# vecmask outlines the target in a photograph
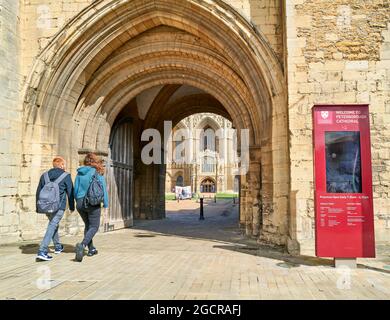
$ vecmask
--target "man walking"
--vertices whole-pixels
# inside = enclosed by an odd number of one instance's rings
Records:
[[[60,243],[58,231],[60,222],[64,214],[66,207],[66,196],[68,197],[69,209],[73,212],[75,209],[73,184],[69,173],[65,172],[66,166],[65,160],[61,157],[57,157],[53,159],[53,168],[42,175],[36,192],[37,212],[46,214],[49,220],[49,223],[44,237],[41,243],[37,256],[37,260],[49,261],[53,258],[48,253],[48,247],[51,241],[53,241],[55,248],[55,254],[61,253],[64,249],[63,245]]]

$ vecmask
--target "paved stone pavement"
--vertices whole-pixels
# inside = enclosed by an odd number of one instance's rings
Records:
[[[238,211],[231,201],[220,201],[216,204],[206,200],[204,221],[199,221],[198,204],[191,200],[167,203],[167,219],[160,221],[136,221],[136,227],[97,235],[95,243],[100,253],[93,257],[85,257],[82,263],[74,262],[74,245],[80,237],[64,237],[65,252],[57,256],[50,262],[35,263],[38,242],[19,243],[0,247],[0,299],[272,299],[390,299],[390,271],[385,269],[390,257],[385,255],[373,260],[359,260],[359,268],[351,271],[334,269],[330,260],[307,257],[291,257],[278,248],[265,247],[243,237],[237,226]]]

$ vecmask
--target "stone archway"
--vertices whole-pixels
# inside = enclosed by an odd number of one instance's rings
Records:
[[[216,188],[216,184],[213,178],[208,177],[204,179],[203,179],[200,185],[201,187],[201,193],[215,193],[217,192]]]
[[[151,127],[158,128],[165,119],[177,121],[192,113],[208,111],[228,115],[238,130],[248,129],[250,133],[251,162],[250,171],[242,180],[241,215],[248,234],[280,244],[285,244],[288,237],[294,237],[289,231],[288,221],[289,171],[286,88],[281,63],[259,31],[236,11],[222,1],[185,0],[178,2],[174,0],[154,1],[97,0],[65,26],[42,52],[29,78],[25,98],[23,160],[40,169],[47,166],[47,162],[51,155],[61,154],[69,160],[73,173],[79,162],[79,155],[88,150],[94,151],[106,157],[110,130],[121,112],[130,106],[130,102],[146,90],[161,87],[163,91],[142,120],[145,128]],[[144,206],[152,218],[160,216],[158,211],[164,206],[160,191],[161,181],[161,168],[151,168],[143,173],[146,181],[159,186],[151,192],[150,197],[142,199]],[[186,100],[171,106],[167,112],[163,112],[164,102],[176,88],[184,85],[195,87],[203,91],[203,96],[196,96],[199,102],[184,110],[180,107]],[[30,180],[37,181],[39,170],[31,174]],[[213,100],[213,104],[205,105],[204,100]]]
[[[175,186],[185,187],[184,186],[184,180],[183,175],[184,174],[180,173],[176,175]]]

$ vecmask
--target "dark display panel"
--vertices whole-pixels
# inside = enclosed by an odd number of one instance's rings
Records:
[[[326,187],[328,193],[362,193],[361,165],[360,131],[327,131],[325,134],[326,162]]]

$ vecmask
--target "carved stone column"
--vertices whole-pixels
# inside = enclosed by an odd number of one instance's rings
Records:
[[[249,171],[247,175],[248,179],[248,183],[250,200],[250,206],[248,209],[249,216],[248,219],[251,220],[251,236],[258,237],[260,233],[262,222],[262,211],[261,188],[261,151],[260,147],[255,146],[250,148],[250,162]]]

